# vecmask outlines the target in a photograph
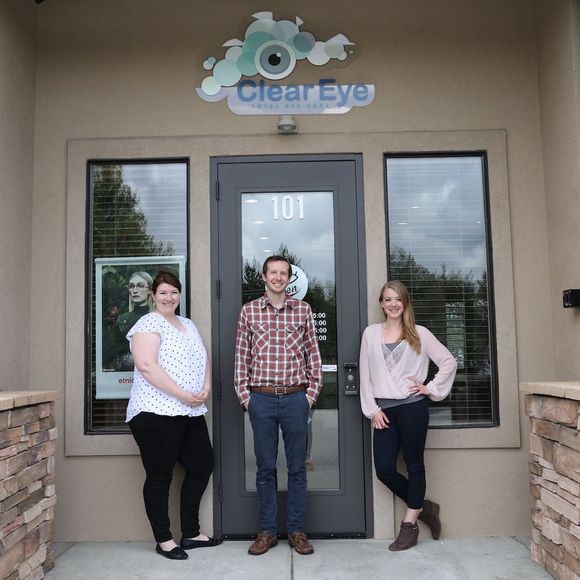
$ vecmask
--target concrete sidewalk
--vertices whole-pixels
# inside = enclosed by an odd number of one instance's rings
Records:
[[[55,545],[55,552],[60,553],[54,569],[46,575],[46,580],[130,580],[135,579],[174,580],[198,578],[224,580],[351,580],[375,578],[381,579],[432,580],[544,580],[551,578],[541,567],[531,561],[526,537],[449,538],[439,541],[421,538],[418,546],[406,552],[392,553],[387,550],[387,540],[314,540],[315,552],[312,556],[298,556],[284,541],[264,555],[259,557],[247,555],[248,541],[229,541],[215,548],[190,550],[188,561],[169,561],[154,552],[154,543],[83,543]]]

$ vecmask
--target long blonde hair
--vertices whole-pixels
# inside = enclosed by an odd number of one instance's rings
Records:
[[[386,282],[382,288],[379,297],[379,302],[382,306],[383,295],[387,288],[396,292],[401,299],[404,309],[402,319],[402,332],[400,338],[402,340],[406,340],[409,345],[415,352],[420,353],[421,349],[421,342],[415,326],[415,317],[411,300],[408,290],[404,284],[397,280]]]

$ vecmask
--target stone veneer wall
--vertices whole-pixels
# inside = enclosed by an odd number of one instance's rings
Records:
[[[530,489],[533,497],[531,547],[532,559],[544,567],[548,573],[557,579],[580,579],[580,425],[578,400],[540,394],[527,394],[526,399],[526,410],[531,422],[530,445]],[[537,389],[546,392],[559,392],[558,389]]]
[[[54,507],[56,503],[55,482],[55,460],[56,434],[54,407],[55,391],[19,391],[15,392],[0,392],[0,578],[8,580],[34,580],[43,578],[45,572],[54,566],[54,558],[51,546],[53,531]]]

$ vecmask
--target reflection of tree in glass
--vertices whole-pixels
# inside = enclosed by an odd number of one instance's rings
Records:
[[[122,166],[117,164],[109,165],[93,165],[91,190],[93,199],[92,232],[93,257],[146,256],[174,255],[172,242],[155,242],[154,237],[147,232],[147,217],[141,208],[138,193],[123,181]],[[118,329],[111,322],[118,314],[121,309],[126,309],[128,300],[126,288],[128,272],[113,268],[103,274],[103,359],[104,367],[127,351],[127,342],[124,336],[119,336]],[[124,428],[125,400],[92,400],[93,426],[98,424],[96,417],[106,417],[106,424],[108,428],[119,427]],[[95,348],[95,321],[93,308],[92,325],[92,353]],[[94,398],[95,385],[93,380],[92,389]],[[94,374],[95,361],[93,356],[92,362]]]
[[[334,282],[328,281],[324,284],[318,281],[316,277],[310,275],[305,271],[300,258],[289,250],[286,244],[281,244],[275,254],[285,256],[294,265],[304,270],[308,281],[308,290],[303,300],[310,305],[315,315],[323,314],[324,318],[316,319],[320,324],[324,324],[326,340],[319,342],[323,364],[337,364],[336,319],[336,300]],[[242,267],[242,300],[243,304],[260,297],[264,294],[264,285],[261,274],[263,265],[255,257],[251,260],[244,259]],[[336,373],[325,373],[324,380],[324,387],[317,403],[317,408],[336,408]]]
[[[251,262],[245,259],[243,260],[242,275],[242,304],[245,304],[263,295],[264,293],[264,283],[262,277],[262,263],[261,265],[255,257]]]
[[[93,166],[92,181],[93,207],[93,249],[94,257],[99,257],[157,255],[173,255],[174,251],[171,242],[166,243],[162,242],[156,243],[153,236],[147,233],[147,217],[141,208],[138,193],[123,181],[122,166],[118,165]]]
[[[417,323],[427,327],[449,348],[461,363],[454,387],[448,399],[452,406],[453,422],[492,422],[493,401],[490,353],[490,337],[487,274],[483,271],[479,280],[473,280],[473,275],[456,271],[448,272],[444,264],[438,273],[417,263],[413,255],[396,244],[391,251],[389,266],[389,280],[398,279],[408,287],[412,297]],[[428,381],[437,370],[431,365]]]

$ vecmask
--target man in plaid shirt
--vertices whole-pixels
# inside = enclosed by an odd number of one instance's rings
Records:
[[[314,551],[304,532],[304,522],[307,495],[306,458],[309,411],[318,398],[322,380],[321,361],[311,309],[307,303],[286,296],[286,290],[291,272],[291,265],[284,256],[271,256],[264,262],[262,275],[266,288],[265,295],[243,306],[239,316],[236,338],[234,383],[238,398],[249,414],[254,436],[254,447],[257,464],[256,484],[259,506],[261,531],[249,550],[251,555],[261,555],[277,544],[277,473],[276,469],[279,429],[282,430],[288,470],[287,526],[289,543],[300,554],[310,554]]]

